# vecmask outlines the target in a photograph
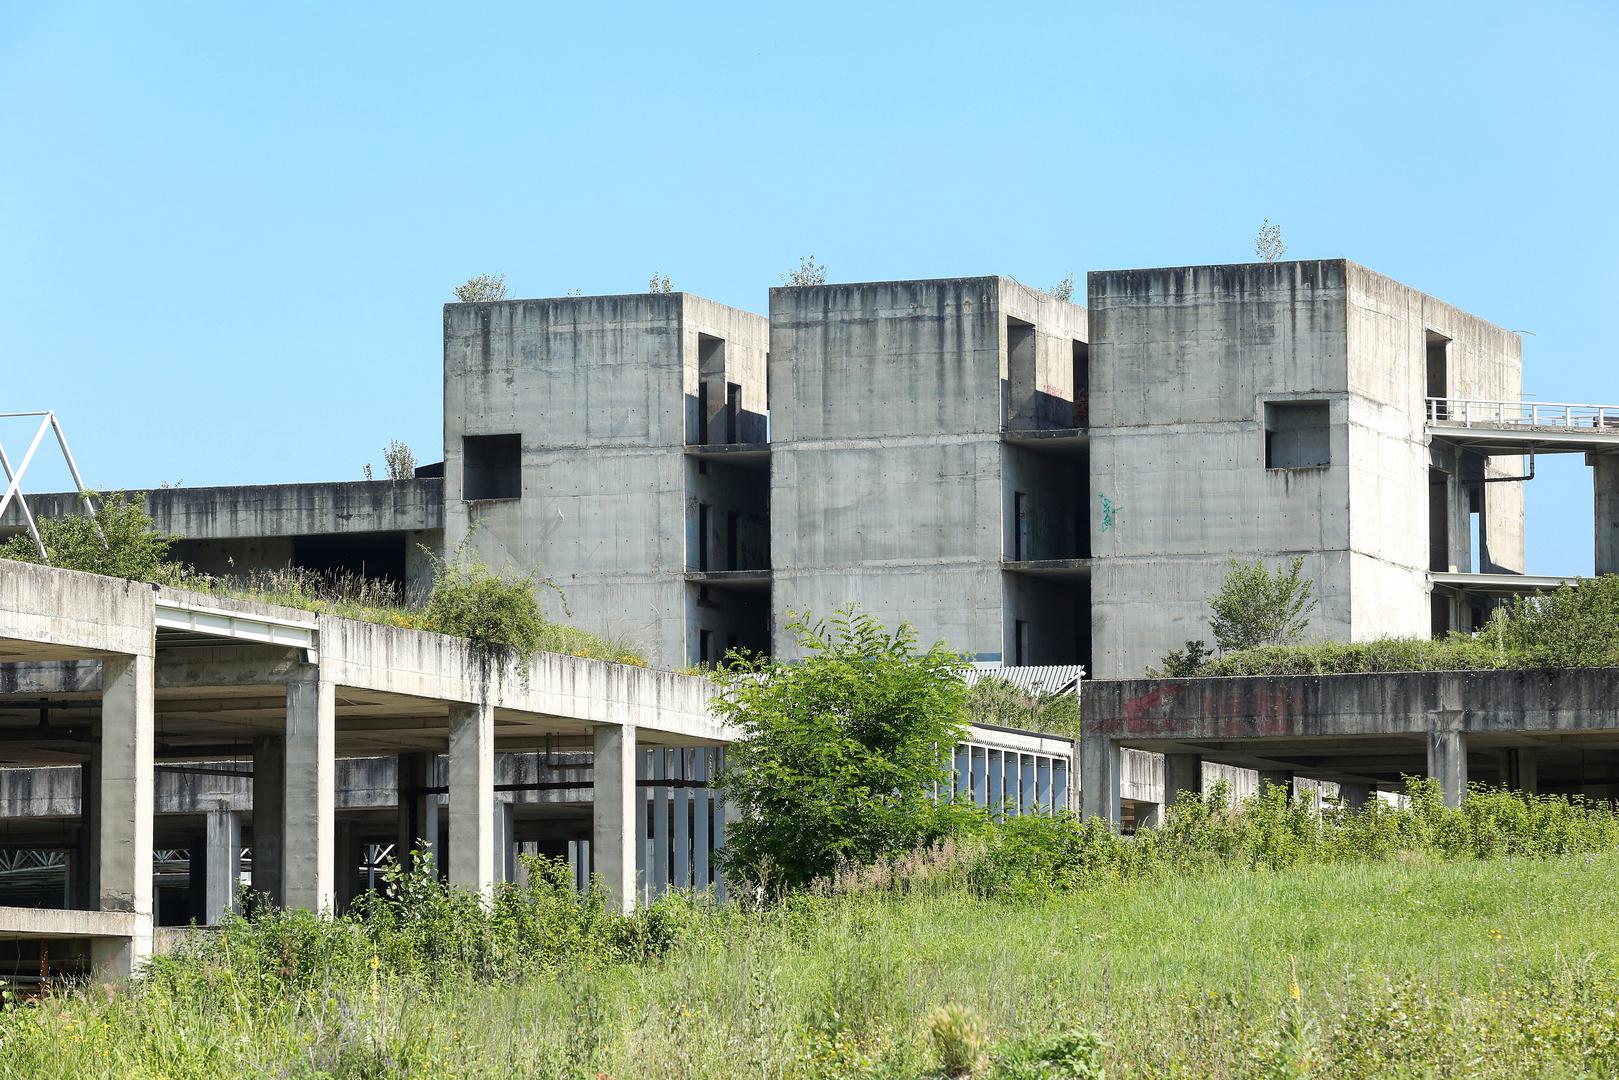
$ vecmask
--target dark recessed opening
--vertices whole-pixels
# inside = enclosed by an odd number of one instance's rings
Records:
[[[517,434],[463,436],[463,500],[518,499],[521,495],[521,436]]]
[[[1324,467],[1330,465],[1330,406],[1328,402],[1269,402],[1265,404],[1265,463],[1267,469],[1288,469]]]
[[[1080,428],[1088,426],[1089,369],[1088,360],[1088,343],[1074,340],[1072,347],[1073,399],[1072,427]]]

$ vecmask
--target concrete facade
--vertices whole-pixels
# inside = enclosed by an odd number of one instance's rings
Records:
[[[769,568],[763,473],[758,463],[733,464],[721,450],[702,457],[703,449],[762,445],[767,439],[765,372],[768,330],[763,318],[684,293],[446,305],[444,317],[445,519],[447,551],[467,542],[492,566],[542,573],[560,584],[575,625],[629,643],[668,668],[695,662],[706,639],[713,660],[728,643],[769,648],[768,609],[753,592],[697,583],[694,574]]]
[[[1318,602],[1310,634],[1326,641],[1408,636],[1468,625],[1448,610],[1441,625],[1430,597],[1429,570],[1523,573],[1523,522],[1521,485],[1482,481],[1521,474],[1520,460],[1431,443],[1426,426],[1429,357],[1443,356],[1442,397],[1518,398],[1521,391],[1520,345],[1516,336],[1345,260],[1092,273],[1088,281],[1091,322],[1091,431],[1094,673],[1103,678],[1138,676],[1188,639],[1209,638],[1207,599],[1218,589],[1233,559],[1279,563],[1301,555]],[[1484,551],[1470,551],[1469,506],[1482,507]]]
[[[783,628],[795,611],[826,615],[851,600],[890,623],[907,619],[925,644],[940,639],[981,661],[1035,666],[1078,662],[1084,617],[1082,566],[1068,565],[1065,580],[1039,581],[1019,576],[1029,563],[1073,564],[1083,552],[1076,509],[1084,482],[1083,441],[1077,430],[1074,394],[1076,363],[1086,344],[1085,311],[1004,277],[772,289],[771,294],[771,538],[776,651],[795,653]]]

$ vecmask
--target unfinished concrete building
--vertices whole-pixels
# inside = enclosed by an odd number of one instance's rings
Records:
[[[1272,563],[1301,555],[1319,601],[1311,636],[1334,641],[1437,634],[1478,624],[1491,602],[1479,589],[1503,588],[1502,577],[1524,573],[1521,447],[1480,447],[1433,433],[1427,423],[1431,399],[1442,414],[1458,399],[1519,400],[1522,391],[1519,337],[1350,262],[1336,260],[1092,273],[1089,279],[1092,344],[1091,402],[1093,627],[1097,677],[1137,676],[1187,639],[1207,638],[1208,603],[1234,559]]]
[[[1082,663],[1089,635],[1084,417],[1086,330],[1084,309],[1000,277],[772,289],[771,294],[771,520],[776,647],[789,655],[793,649],[782,630],[795,611],[826,615],[851,600],[888,622],[910,621],[924,642],[943,640],[978,661],[1016,666]]]
[[[769,651],[769,603],[762,572],[769,568],[766,358],[769,331],[763,318],[684,293],[446,305],[444,311],[444,530],[447,551],[468,542],[491,566],[544,574],[561,584],[573,622],[587,630],[632,642],[666,668],[718,658],[730,647]]]

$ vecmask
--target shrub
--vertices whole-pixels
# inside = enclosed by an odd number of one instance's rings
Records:
[[[553,580],[534,574],[498,574],[463,547],[452,561],[435,560],[435,583],[421,614],[420,628],[467,638],[485,650],[525,662],[543,648],[549,624],[540,609],[535,590],[548,587],[561,596],[561,589]]]
[[[991,1080],[1106,1080],[1102,1040],[1095,1033],[1080,1029],[1066,1029],[1048,1038],[1024,1041],[1011,1046],[998,1057],[990,1074]]]
[[[1029,692],[1016,687],[1004,678],[981,678],[969,688],[967,698],[968,715],[971,722],[1004,726],[1077,737],[1080,733],[1080,697],[1072,692]]]
[[[1313,582],[1302,576],[1303,556],[1293,558],[1285,572],[1280,566],[1273,573],[1260,562],[1245,564],[1233,560],[1221,589],[1208,602],[1213,613],[1210,624],[1218,648],[1225,652],[1267,645],[1284,645],[1294,643],[1308,627],[1308,615],[1317,605],[1312,596]]]
[[[929,1019],[929,1035],[942,1071],[946,1076],[955,1077],[965,1076],[975,1071],[984,1060],[987,1041],[982,1021],[972,1010],[964,1006],[946,1005],[935,1009]]]
[[[167,558],[175,538],[162,533],[146,509],[145,495],[130,497],[118,492],[104,497],[89,492],[86,496],[98,505],[95,519],[79,514],[39,519],[37,525],[51,565],[55,567],[160,584],[180,584],[187,575],[183,567]],[[0,548],[0,557],[34,563],[41,561],[31,537],[26,532],[9,538]]]
[[[725,866],[732,879],[770,888],[797,887],[832,873],[842,862],[869,863],[949,836],[972,811],[933,796],[950,782],[945,749],[959,742],[966,724],[965,661],[940,644],[918,651],[914,630],[904,623],[890,635],[875,619],[850,606],[827,622],[798,617],[788,626],[805,658],[792,664],[734,655],[713,675],[723,691],[713,706],[719,716],[740,728],[743,737],[729,749],[720,786],[740,814],[727,833]]]
[[[1564,585],[1547,596],[1517,598],[1497,612],[1480,638],[1493,639],[1503,651],[1519,659],[1525,667],[1560,668],[1595,666],[1619,666],[1619,574],[1580,580],[1577,586]]]

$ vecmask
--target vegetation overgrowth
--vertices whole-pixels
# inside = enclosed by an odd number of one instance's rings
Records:
[[[1231,1077],[1607,1076],[1619,1071],[1619,888],[1619,821],[1605,806],[1476,789],[1462,808],[1448,809],[1420,782],[1406,804],[1312,813],[1273,794],[1230,807],[1219,792],[1175,806],[1164,829],[1123,837],[1061,817],[984,818],[963,838],[828,878],[769,904],[715,907],[702,897],[670,896],[632,916],[611,914],[596,893],[575,894],[562,866],[533,860],[528,884],[502,887],[487,904],[423,874],[392,874],[387,891],[341,919],[272,911],[191,937],[124,994],[69,987],[0,1010],[0,1076],[167,1076],[926,1077],[947,1073],[1005,1079],[1118,1076]]]
[[[1242,649],[1211,658],[1178,651],[1165,658],[1163,674],[1173,677],[1324,674],[1393,671],[1521,669],[1558,669],[1619,666],[1619,575],[1605,575],[1562,586],[1540,597],[1518,597],[1496,609],[1483,628],[1474,633],[1456,632],[1437,640],[1392,638],[1365,642],[1276,645]]]
[[[561,589],[554,581],[536,574],[498,573],[464,548],[447,561],[427,553],[434,563],[434,587],[417,595],[394,583],[347,572],[324,573],[295,567],[206,574],[169,557],[176,538],[160,532],[141,498],[90,493],[98,508],[95,521],[81,514],[38,520],[41,537],[53,566],[390,625],[466,637],[483,648],[525,660],[542,651],[640,666],[646,661],[633,647],[546,618],[537,595],[549,589],[568,611]],[[39,562],[32,538],[23,533],[0,544],[0,558]]]

